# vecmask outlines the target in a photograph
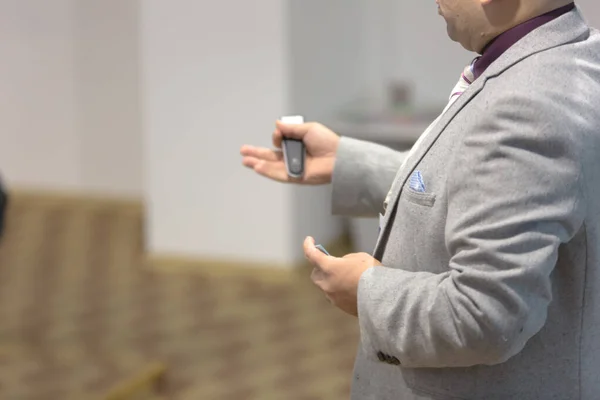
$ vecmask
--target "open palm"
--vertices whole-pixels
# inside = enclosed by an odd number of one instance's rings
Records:
[[[273,143],[275,149],[243,145],[240,152],[243,157],[243,165],[252,169],[259,174],[279,182],[291,182],[316,185],[330,183],[335,162],[335,156],[339,140],[339,136],[321,124],[315,123],[308,123],[296,125],[288,125],[278,122],[273,135]],[[296,179],[288,176],[281,149],[281,145],[283,137],[303,140],[307,151],[305,163],[305,172],[303,177]]]

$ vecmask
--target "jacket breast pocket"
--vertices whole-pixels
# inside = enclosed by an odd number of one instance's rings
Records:
[[[394,248],[390,247],[390,253],[389,258],[390,264],[399,264],[405,270],[413,272],[421,272],[442,273],[448,270],[446,247],[444,243],[445,237],[445,211],[443,205],[444,199],[440,192],[418,192],[407,187],[402,191],[396,210],[395,219],[397,223],[393,225],[397,229],[391,229],[387,243],[394,243]]]
[[[410,188],[404,188],[402,195],[408,202],[416,204],[421,206],[428,207],[433,207],[435,203],[436,199],[436,195],[434,193],[430,193],[418,192]]]

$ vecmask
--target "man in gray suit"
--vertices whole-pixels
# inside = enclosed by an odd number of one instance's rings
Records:
[[[547,400],[600,400],[600,33],[588,27],[575,5],[559,0],[438,0],[440,14],[446,19],[449,36],[468,49],[481,54],[465,71],[450,97],[449,105],[408,153],[400,153],[375,144],[341,137],[315,122],[292,127],[278,123],[273,143],[280,148],[282,136],[304,139],[308,153],[306,175],[300,183],[317,184],[332,183],[334,213],[356,216],[382,215],[379,237],[373,256],[362,253],[338,258],[319,253],[310,237],[304,243],[306,257],[316,266],[311,277],[333,304],[358,318],[361,336],[352,383],[352,398],[394,400],[418,399]],[[274,180],[288,181],[279,151],[243,146],[243,164]]]

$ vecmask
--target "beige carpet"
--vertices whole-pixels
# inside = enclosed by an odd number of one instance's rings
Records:
[[[312,285],[305,273],[298,273],[295,279],[272,279],[267,272],[218,274],[200,268],[198,272],[161,272],[143,267],[142,241],[143,216],[139,207],[117,202],[89,201],[20,195],[10,203],[6,236],[0,244],[0,398],[5,400],[102,398],[112,388],[153,362],[161,362],[167,367],[167,374],[159,389],[163,399],[298,399],[348,399],[350,376],[358,335],[355,320],[332,308]],[[135,398],[155,398],[148,393]]]

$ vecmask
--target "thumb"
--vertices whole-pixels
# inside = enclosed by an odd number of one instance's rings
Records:
[[[315,239],[309,236],[304,241],[303,247],[306,258],[313,264],[319,267],[322,267],[324,262],[328,259],[328,256],[322,252],[315,246]]]
[[[311,123],[295,124],[287,124],[280,121],[276,121],[276,128],[281,132],[282,136],[286,138],[299,139],[299,140],[303,139],[306,134],[312,125]]]

